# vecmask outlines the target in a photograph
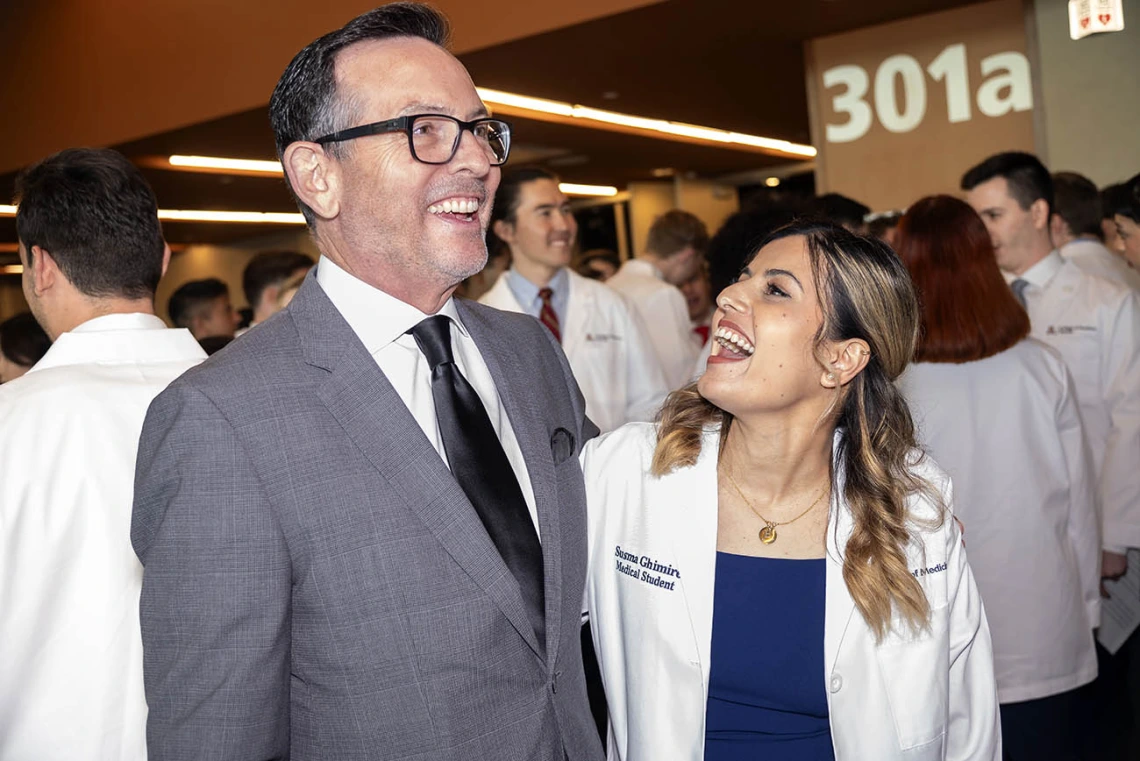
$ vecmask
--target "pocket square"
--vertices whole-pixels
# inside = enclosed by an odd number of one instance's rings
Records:
[[[573,436],[569,431],[564,428],[559,427],[553,433],[550,440],[552,455],[555,465],[559,465],[574,455],[575,449],[575,441]]]

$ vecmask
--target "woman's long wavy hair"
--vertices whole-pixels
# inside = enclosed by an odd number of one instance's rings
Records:
[[[912,358],[918,337],[919,309],[909,275],[893,251],[884,243],[852,234],[837,226],[820,223],[794,223],[771,234],[755,251],[779,239],[795,236],[804,237],[824,318],[814,340],[814,351],[822,369],[829,369],[821,357],[825,342],[862,338],[872,351],[865,369],[839,391],[830,419],[843,433],[836,463],[842,474],[832,473],[833,484],[842,481],[843,494],[855,524],[843,556],[843,577],[862,616],[880,639],[889,631],[896,612],[914,631],[927,627],[930,608],[921,587],[908,568],[905,551],[911,540],[912,517],[908,514],[907,499],[920,493],[942,509],[941,496],[929,483],[911,473],[917,451],[912,419],[907,404],[893,383]],[[694,383],[671,394],[659,415],[657,444],[652,467],[655,476],[695,463],[700,453],[703,432],[709,425],[719,425],[722,446],[732,423],[732,416],[702,397]]]

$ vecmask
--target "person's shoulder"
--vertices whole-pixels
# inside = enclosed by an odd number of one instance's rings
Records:
[[[610,461],[616,456],[623,458],[623,467],[629,464],[631,458],[646,464],[651,460],[656,447],[657,437],[657,427],[655,423],[641,422],[631,422],[595,438],[586,444],[585,451],[592,457],[605,461]]]
[[[221,398],[232,396],[235,389],[245,389],[254,394],[272,394],[273,388],[293,373],[301,356],[297,328],[286,308],[248,331],[211,356],[182,375],[170,386],[172,390],[192,388],[212,398],[219,394]]]
[[[1078,288],[1090,296],[1089,303],[1095,308],[1117,308],[1136,299],[1135,291],[1126,283],[1105,277],[1101,274],[1083,268],[1073,261],[1066,260],[1059,273],[1062,286]]]

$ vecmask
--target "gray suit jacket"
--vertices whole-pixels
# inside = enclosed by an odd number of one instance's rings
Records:
[[[564,357],[537,320],[459,301],[459,314],[487,362],[527,463],[538,508],[545,569],[547,640],[540,648],[517,587],[470,503],[392,386],[311,275],[287,309],[172,384],[151,406],[141,438],[131,539],[145,569],[141,610],[150,759],[383,759],[523,761],[602,758],[602,749],[587,705],[579,637],[586,554],[584,487],[577,455],[584,441],[596,433]]]

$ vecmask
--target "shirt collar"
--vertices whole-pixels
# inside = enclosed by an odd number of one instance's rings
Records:
[[[341,268],[325,256],[320,257],[316,277],[319,284],[370,353],[374,354],[395,341],[420,322],[431,316],[383,291],[368,284]],[[462,335],[468,336],[467,330],[460,319],[453,299],[449,298],[438,312],[450,318],[456,325]]]
[[[1018,277],[1039,288],[1045,288],[1064,264],[1064,260],[1058,250],[1053,250],[1052,252],[1032,266]]]
[[[523,276],[512,266],[507,272],[507,283],[512,293],[521,306],[525,307],[535,303],[539,298],[540,287],[536,285]],[[569,279],[566,268],[560,268],[546,287],[550,288],[555,295],[562,296],[567,293],[569,285]]]
[[[67,332],[74,333],[91,333],[107,331],[132,330],[159,330],[168,328],[160,318],[152,314],[138,313],[116,313],[100,316],[86,321]]]

